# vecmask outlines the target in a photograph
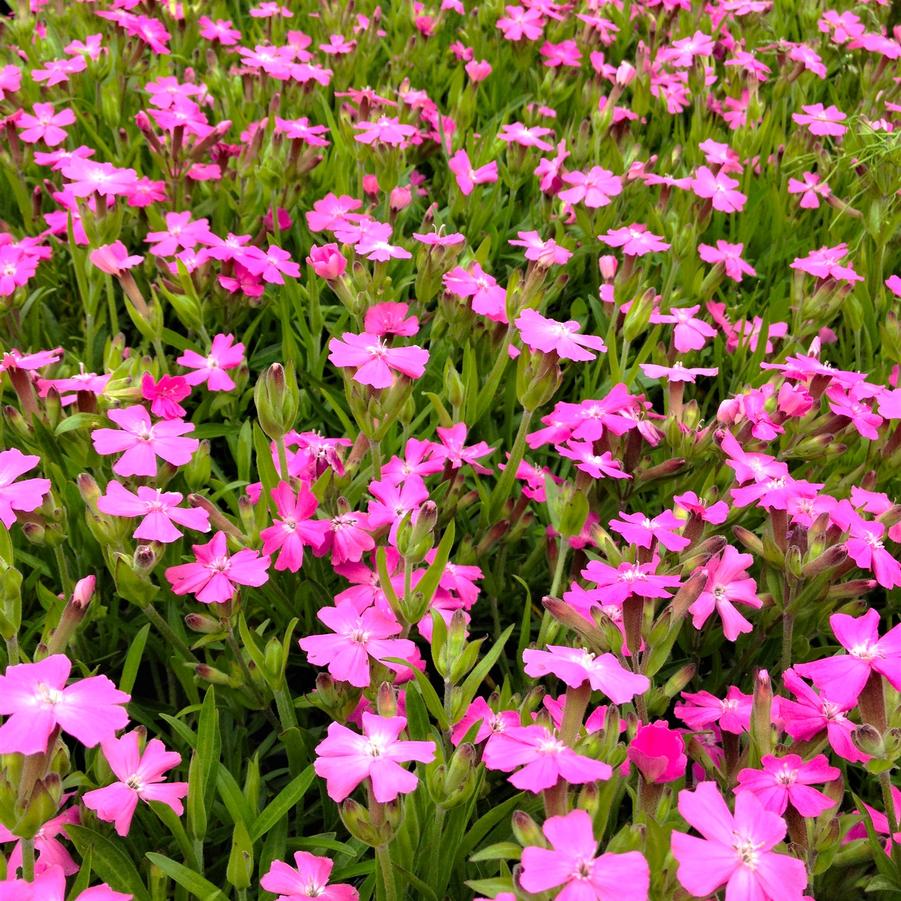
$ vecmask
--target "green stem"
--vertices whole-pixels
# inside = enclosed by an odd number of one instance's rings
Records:
[[[289,479],[289,474],[286,449],[283,435],[276,440],[279,462],[280,473],[282,480],[287,482]]]
[[[106,280],[107,290],[107,299],[109,316],[110,338],[115,338],[119,331],[119,325],[115,292],[113,285],[112,278],[108,275]]]
[[[783,624],[781,663],[783,673],[791,666],[792,660],[792,651],[794,620],[794,615],[786,610],[783,614],[782,620]]]
[[[7,665],[16,665],[19,661],[19,648],[17,635],[14,634],[9,638],[5,640],[7,655]]]
[[[565,573],[565,565],[570,543],[565,538],[561,537],[558,544],[558,552],[550,591],[549,593],[551,597],[558,597],[558,593]]]
[[[199,663],[201,662],[193,653],[188,646],[174,631],[171,627],[155,608],[150,603],[141,608],[144,614],[154,625],[172,646],[187,660],[193,663]]]
[[[227,630],[226,640],[244,677],[247,686],[259,707],[274,728],[280,731],[281,725],[272,713],[268,702],[255,682],[239,645],[235,637],[232,625],[230,620],[226,620],[223,624]]]
[[[70,597],[74,587],[74,583],[71,577],[67,561],[61,545],[54,546],[54,554],[59,572],[63,590],[66,600]]]
[[[22,865],[23,877],[25,881],[30,882],[34,881],[35,871],[35,847],[33,838],[21,838]]]
[[[400,897],[398,893],[391,860],[389,846],[387,843],[379,846],[375,849],[378,862],[382,877],[385,893],[386,901],[400,901]]]
[[[382,464],[380,443],[378,439],[370,438],[369,441],[370,452],[374,478],[376,480],[381,480],[382,474]]]
[[[885,814],[888,822],[890,839],[892,851],[892,857],[897,867],[901,868],[901,844],[893,840],[899,828],[898,818],[898,811],[895,810],[894,799],[892,791],[892,780],[890,771],[886,771],[879,774],[879,780]],[[881,850],[876,852],[881,853]]]

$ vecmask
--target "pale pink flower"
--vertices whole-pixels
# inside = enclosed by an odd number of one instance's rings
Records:
[[[209,228],[209,221],[205,218],[194,220],[190,211],[165,213],[165,230],[150,232],[146,235],[145,241],[153,245],[150,249],[151,255],[169,257],[174,256],[181,249],[193,250],[198,244],[214,244],[216,239]]]
[[[354,123],[353,127],[361,133],[353,136],[357,142],[370,145],[375,144],[383,144],[391,146],[405,146],[411,137],[417,134],[417,127],[401,123],[397,117],[383,116],[374,121],[363,121]]]
[[[605,451],[600,454],[595,453],[593,442],[575,440],[571,439],[564,444],[555,446],[555,450],[563,457],[574,461],[577,469],[590,475],[596,479],[607,477],[617,479],[630,479],[631,475],[623,471],[622,464],[618,459],[614,458],[610,451]]]
[[[71,661],[63,654],[54,654],[34,663],[26,663],[9,666],[0,678],[0,713],[7,717],[0,729],[0,754],[15,753],[29,755],[43,753],[47,750],[51,735],[57,726],[87,747],[94,747],[128,724],[128,716],[124,706],[130,699],[129,695],[117,689],[110,679],[103,675],[84,678],[66,686],[72,667]]]
[[[817,209],[820,205],[820,197],[827,198],[831,195],[831,189],[826,182],[821,181],[820,176],[811,172],[804,172],[801,180],[790,178],[788,182],[788,194],[801,194],[800,207],[806,209]]]
[[[537,231],[519,231],[517,239],[512,239],[507,242],[512,246],[517,246],[525,248],[524,256],[527,260],[535,262],[542,268],[548,268],[552,265],[564,265],[572,256],[572,252],[558,244],[554,239],[543,240]]]
[[[611,529],[621,535],[629,543],[645,549],[651,548],[655,541],[670,551],[678,552],[689,546],[691,540],[674,531],[683,527],[684,521],[677,518],[671,510],[667,510],[652,519],[642,513],[628,514],[620,511],[620,519],[613,519],[608,523]]]
[[[138,255],[130,255],[122,242],[116,241],[111,244],[99,246],[88,254],[92,264],[103,272],[115,276],[120,276],[124,270],[133,268],[141,263],[145,257]]]
[[[742,692],[736,686],[730,686],[723,700],[706,691],[694,693],[682,692],[683,703],[677,703],[674,708],[675,715],[695,731],[701,731],[717,724],[723,731],[738,735],[749,730],[753,696]]]
[[[490,275],[484,271],[479,263],[474,262],[468,271],[458,265],[443,276],[443,284],[448,293],[461,297],[470,297],[473,311],[496,322],[507,324],[506,307],[506,290]]]
[[[415,335],[419,329],[419,319],[415,316],[408,316],[409,306],[405,303],[387,301],[375,305],[367,309],[364,319],[364,332],[378,336],[393,335],[408,337]]]
[[[499,18],[496,23],[497,27],[501,30],[505,39],[516,42],[525,39],[529,41],[534,41],[540,38],[543,32],[545,21],[540,9],[532,8],[527,9],[519,5],[505,6],[505,16]]]
[[[671,367],[653,364],[640,364],[641,371],[650,378],[664,380],[668,382],[684,382],[695,383],[697,376],[707,376],[712,377],[718,375],[718,368],[693,368],[685,367],[680,361],[676,361]]]
[[[16,481],[20,476],[36,467],[40,462],[40,457],[36,455],[26,455],[17,449],[14,448],[0,452],[0,520],[7,529],[11,528],[17,519],[14,511],[31,512],[40,507],[51,488],[51,480],[43,478],[33,478]]]
[[[593,209],[607,206],[612,202],[612,198],[622,194],[622,179],[606,169],[594,165],[587,173],[576,170],[568,172],[562,176],[562,182],[572,186],[559,192],[558,197],[568,204],[583,203],[587,207]]]
[[[124,452],[113,465],[113,471],[119,476],[157,476],[157,456],[176,467],[188,463],[199,446],[198,439],[181,437],[194,430],[194,425],[178,419],[160,421],[152,424],[149,414],[143,406],[135,405],[126,408],[108,410],[108,418],[118,425],[119,429],[102,428],[92,431],[91,436],[95,451],[102,455]]]
[[[341,339],[332,338],[329,343],[329,360],[336,366],[357,369],[352,377],[355,382],[377,388],[386,388],[394,384],[394,371],[412,379],[418,379],[423,375],[430,352],[418,346],[390,347],[377,335],[367,333],[357,334],[345,332]]]
[[[612,768],[605,763],[577,753],[546,728],[539,725],[512,726],[504,731],[494,734],[484,749],[483,762],[487,769],[511,772],[518,769],[508,780],[516,787],[536,794],[554,786],[560,778],[573,785],[604,781],[612,776]]]
[[[681,308],[671,308],[668,313],[662,313],[657,310],[652,311],[650,319],[652,323],[674,324],[673,341],[676,350],[682,353],[703,348],[709,339],[717,336],[717,330],[708,323],[694,316],[700,309],[700,304],[689,307]]]
[[[519,121],[502,126],[497,136],[499,140],[509,143],[514,143],[523,147],[534,148],[544,151],[551,151],[554,147],[542,138],[553,134],[553,129],[538,126],[528,127]]]
[[[600,337],[579,334],[581,326],[577,321],[560,322],[545,317],[533,309],[524,309],[515,322],[523,343],[532,349],[547,353],[555,353],[562,359],[568,359],[576,361],[588,361],[596,359],[596,354],[591,351],[606,352],[606,345]]]
[[[714,782],[701,782],[694,791],[683,790],[679,794],[678,810],[687,822],[701,834],[699,838],[677,831],[671,833],[672,852],[678,863],[677,878],[684,889],[696,897],[706,898],[725,884],[729,898],[738,901],[802,901],[808,877],[804,863],[798,858],[771,850],[784,839],[787,828],[783,818],[766,810],[754,794],[745,791],[736,796],[734,815],[730,812]]]
[[[784,814],[789,804],[803,817],[815,817],[839,803],[809,786],[837,780],[842,774],[838,768],[830,766],[825,755],[820,754],[806,762],[798,754],[788,754],[782,757],[766,755],[761,760],[761,769],[745,768],[737,774],[736,794],[746,791],[755,794],[765,809],[779,815]]]
[[[266,251],[258,247],[250,247],[241,259],[242,265],[252,274],[271,284],[285,285],[283,274],[295,279],[300,277],[300,265],[292,260],[289,253],[274,245],[270,245]]]
[[[841,137],[847,131],[847,127],[841,123],[846,119],[846,115],[833,105],[824,108],[822,103],[802,106],[804,113],[793,113],[792,118],[797,124],[806,126],[812,135]]]
[[[192,350],[185,350],[176,362],[180,365],[194,370],[183,376],[188,385],[195,386],[205,383],[209,391],[232,391],[235,387],[235,383],[225,370],[240,367],[244,361],[244,344],[239,342],[235,344],[235,337],[230,334],[217,334],[212,340],[210,351],[204,356]]]
[[[762,602],[757,595],[755,579],[748,577],[747,568],[753,564],[753,555],[740,553],[731,545],[727,545],[723,552],[706,564],[707,579],[704,589],[695,602],[689,607],[695,628],[700,629],[715,609],[722,621],[723,633],[728,640],[735,641],[741,633],[751,632],[754,628],[738,611],[734,605],[738,603],[757,609],[762,608]]]
[[[100,511],[109,515],[124,517],[143,517],[132,537],[146,541],[158,541],[162,543],[171,543],[182,537],[182,532],[172,523],[177,523],[189,529],[202,532],[209,532],[209,514],[203,508],[185,508],[179,506],[184,496],[177,492],[166,492],[146,486],[138,486],[134,495],[117,481],[113,480],[107,485],[106,493],[97,499],[97,506]]]
[[[81,799],[85,806],[94,811],[101,820],[114,823],[117,834],[124,837],[128,834],[139,801],[160,803],[167,806],[180,816],[184,811],[182,800],[188,793],[188,784],[184,782],[164,782],[164,774],[181,763],[181,755],[173,751],[166,751],[162,742],[152,738],[141,752],[139,732],[134,730],[118,738],[111,738],[102,743],[103,754],[118,781],[106,787],[86,792]]]
[[[419,782],[416,774],[404,769],[400,764],[412,761],[431,763],[435,756],[435,744],[431,741],[406,741],[398,739],[408,723],[403,716],[383,717],[364,712],[362,716],[363,735],[359,734],[336,722],[329,724],[326,738],[315,747],[316,758],[314,765],[316,774],[326,779],[327,793],[334,802],[341,802],[365,780],[369,780],[373,796],[380,804],[395,800],[398,795],[412,792]]]
[[[604,590],[604,596],[608,604],[621,605],[628,597],[635,596],[646,598],[670,598],[672,589],[682,584],[679,576],[663,575],[656,572],[659,562],[656,557],[647,563],[632,563],[626,560],[614,567],[600,560],[591,560],[582,571],[582,577]]]
[[[272,862],[267,873],[260,880],[260,886],[266,891],[278,896],[276,901],[297,901],[304,898],[318,898],[322,901],[356,901],[359,897],[358,891],[352,885],[341,883],[329,885],[329,878],[334,864],[329,858],[317,856],[305,851],[296,851],[294,855],[294,868],[279,860]]]
[[[754,268],[747,263],[741,256],[744,247],[742,243],[732,244],[722,240],[717,240],[715,247],[703,243],[698,245],[698,252],[701,259],[705,262],[713,264],[721,264],[727,276],[734,281],[740,283],[744,275],[753,276],[757,274]]]
[[[622,901],[647,901],[650,882],[650,873],[647,861],[639,851],[620,853],[607,852],[596,858],[597,846],[590,815],[584,810],[576,809],[564,816],[554,816],[547,819],[542,828],[551,849],[527,845],[523,850],[520,883],[525,892],[539,894],[564,886],[554,897],[561,901],[601,901],[614,897]]]
[[[219,530],[208,544],[191,546],[196,558],[194,562],[173,566],[166,569],[165,574],[175,595],[194,594],[199,602],[207,604],[226,603],[232,599],[240,586],[260,587],[268,580],[269,556],[260,556],[258,551],[245,548],[232,555],[228,553],[226,534]]]
[[[497,163],[493,161],[479,168],[474,168],[466,151],[462,149],[456,152],[448,161],[448,167],[455,176],[458,187],[464,196],[468,196],[476,185],[497,182],[498,176]]]
[[[807,257],[797,258],[790,264],[790,268],[801,271],[821,279],[831,278],[837,281],[855,282],[862,281],[863,277],[857,274],[852,265],[842,265],[839,261],[848,255],[848,247],[846,243],[842,243],[833,247],[823,247],[809,253]]]
[[[132,901],[133,895],[115,891],[105,883],[84,889],[73,899],[71,894],[67,895],[65,872],[61,866],[52,866],[37,874],[32,882],[16,879],[9,879],[0,883],[0,901],[66,901],[67,897],[72,901]]]
[[[601,691],[616,704],[628,703],[636,695],[644,694],[650,687],[650,682],[646,676],[626,670],[610,652],[596,655],[582,648],[573,648],[548,644],[548,650],[527,649],[523,651],[524,669],[527,675],[537,678],[550,674],[555,675],[568,686],[575,688],[587,682],[593,690]]]
[[[746,195],[737,190],[739,182],[721,171],[715,174],[706,166],[701,166],[696,171],[691,183],[691,189],[698,197],[711,200],[713,208],[726,213],[739,212],[743,209],[747,199]]]
[[[660,236],[655,235],[648,230],[647,226],[640,224],[634,224],[629,226],[616,229],[611,229],[604,235],[597,236],[601,242],[611,247],[621,247],[624,255],[629,256],[642,256],[652,252],[664,251],[670,248],[670,244],[664,242]]]
[[[34,837],[34,846],[36,855],[35,872],[38,876],[49,869],[58,868],[67,876],[78,872],[79,868],[67,849],[57,837],[69,838],[65,826],[80,823],[80,810],[76,807],[70,807],[43,824]],[[0,823],[0,843],[16,842],[14,846],[7,854],[7,878],[22,868],[22,840]],[[7,883],[0,882],[0,898],[3,898],[2,889]],[[65,795],[61,798],[61,804],[67,800],[69,796]]]
[[[34,105],[33,110],[34,115],[23,112],[16,118],[15,123],[16,127],[19,131],[19,138],[26,143],[32,144],[42,140],[48,147],[54,147],[64,142],[68,136],[64,126],[73,125],[76,120],[75,113],[70,108],[63,108],[57,113],[51,103],[39,103]]]

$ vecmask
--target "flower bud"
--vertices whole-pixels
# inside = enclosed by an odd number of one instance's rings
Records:
[[[212,684],[235,687],[235,682],[230,676],[223,672],[206,664],[193,664],[194,671],[197,677]]]
[[[307,261],[316,275],[330,282],[335,281],[343,275],[347,267],[347,261],[337,244],[332,243],[321,246],[312,245]]]
[[[299,407],[299,392],[291,363],[285,368],[279,363],[274,363],[258,378],[254,391],[254,398],[260,425],[265,433],[274,441],[281,440],[294,427]]]
[[[185,624],[191,630],[203,634],[216,634],[222,632],[223,628],[219,620],[206,614],[194,613],[189,613],[184,618]]]
[[[517,841],[524,847],[534,846],[545,847],[547,844],[541,831],[534,819],[524,811],[517,810],[512,814],[511,821],[512,831]]]
[[[211,473],[210,442],[206,439],[202,439],[197,450],[193,455],[190,461],[182,469],[185,475],[186,481],[191,491],[197,491],[209,485]]]
[[[628,342],[632,343],[647,329],[654,307],[654,302],[656,295],[653,290],[648,290],[642,296],[631,303],[623,324],[623,335]]]
[[[616,257],[612,255],[602,255],[598,260],[598,267],[602,279],[608,282],[613,280],[616,274],[618,266],[618,261]]]

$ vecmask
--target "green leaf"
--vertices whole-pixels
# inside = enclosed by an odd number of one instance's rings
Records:
[[[477,821],[472,826],[458,849],[458,854],[464,859],[468,858],[472,851],[498,823],[511,815],[514,809],[522,803],[523,793],[520,792],[499,805],[492,808]]]
[[[501,842],[482,848],[470,857],[471,862],[478,862],[483,861],[520,859],[522,854],[522,848],[517,842]]]
[[[491,649],[475,667],[463,683],[461,691],[462,697],[462,707],[467,707],[471,703],[483,681],[499,658],[506,642],[512,633],[515,626],[511,624],[501,635]]]
[[[296,806],[306,793],[313,781],[314,771],[312,766],[308,766],[284,788],[260,814],[254,821],[250,829],[251,839],[255,842],[270,830]]]
[[[418,892],[418,897],[428,899],[431,901],[439,901],[438,896],[430,886],[412,872],[406,868],[394,863],[393,868],[403,874],[410,883]]]
[[[151,626],[149,622],[140,629],[132,640],[124,663],[119,685],[120,690],[130,694],[135,682]]]
[[[455,533],[455,525],[452,519],[448,524],[438,546],[434,560],[416,586],[416,591],[422,594],[423,598],[422,604],[429,605],[437,590],[439,582],[445,570],[453,544]]]
[[[54,435],[59,436],[75,430],[100,427],[106,421],[104,417],[97,414],[83,413],[77,413],[67,417],[60,422],[54,430]]]
[[[93,871],[115,890],[133,894],[135,901],[150,901],[150,895],[134,863],[123,849],[121,843],[114,843],[99,832],[88,827],[77,825],[66,825],[67,833],[81,856],[91,854]]]
[[[218,888],[202,876],[185,866],[161,854],[147,851],[146,857],[179,885],[186,889],[192,896],[203,901],[227,901],[227,896]]]
[[[415,667],[410,667],[409,662],[399,658],[383,658],[384,661],[408,667],[413,674],[419,693],[427,708],[442,731],[447,731],[449,727],[448,719],[441,701],[435,689],[424,673]]]

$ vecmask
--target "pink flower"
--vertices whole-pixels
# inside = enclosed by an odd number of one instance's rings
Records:
[[[266,251],[256,247],[251,247],[242,257],[242,263],[250,273],[261,278],[265,282],[278,285],[285,285],[283,274],[293,278],[300,278],[300,266],[290,258],[290,254],[275,245],[270,245]]]
[[[265,891],[278,895],[277,901],[296,901],[303,898],[318,898],[324,901],[356,901],[359,897],[358,891],[349,884],[329,884],[329,878],[334,864],[329,858],[317,856],[305,851],[299,851],[294,854],[295,868],[279,860],[272,862],[268,871],[260,880],[260,885]]]
[[[453,727],[451,734],[451,740],[454,745],[458,746],[475,725],[479,724],[478,728],[471,740],[475,744],[481,743],[495,734],[502,732],[511,726],[518,727],[521,723],[519,712],[512,710],[506,710],[494,711],[483,697],[477,697],[470,705],[465,714]]]
[[[239,367],[244,361],[244,345],[240,342],[236,344],[234,336],[230,334],[217,334],[212,341],[210,352],[206,357],[191,350],[187,350],[175,361],[180,365],[195,370],[184,377],[187,384],[194,386],[206,383],[209,391],[229,391],[235,389],[235,383],[225,370]]]
[[[318,610],[317,617],[336,634],[330,635],[310,635],[299,640],[299,645],[307,654],[309,662],[317,666],[327,666],[329,673],[337,679],[358,687],[368,687],[371,681],[370,660],[381,661],[390,657],[412,661],[418,654],[415,644],[408,639],[393,637],[401,634],[402,628],[395,618],[385,611],[376,607],[369,607],[359,610],[353,602],[347,601]],[[388,667],[396,672],[405,670],[396,664],[386,663]]]
[[[117,835],[127,836],[139,800],[164,804],[180,816],[184,811],[182,800],[188,793],[188,784],[184,782],[165,783],[163,777],[166,772],[181,763],[181,754],[166,750],[162,742],[152,738],[141,752],[139,732],[132,731],[119,738],[108,739],[102,743],[103,753],[111,769],[119,780],[106,787],[87,792],[81,797],[85,806],[94,811],[101,820],[114,823]]]
[[[581,202],[590,209],[594,209],[606,206],[612,202],[612,198],[622,194],[622,179],[610,171],[594,165],[587,173],[576,171],[568,172],[562,176],[562,182],[573,186],[559,192],[558,197],[566,203],[573,204]]]
[[[375,143],[393,146],[405,146],[410,138],[417,134],[417,127],[401,123],[398,118],[383,116],[374,121],[362,121],[354,123],[353,127],[361,132],[353,137],[357,142],[370,145]]]
[[[337,244],[332,243],[321,246],[313,245],[307,258],[307,262],[313,269],[316,275],[328,281],[335,281],[343,275],[347,266],[347,261]]]
[[[204,218],[193,220],[191,212],[170,212],[165,215],[166,230],[150,232],[146,235],[146,242],[151,244],[150,253],[155,256],[172,257],[181,249],[193,250],[198,244],[213,244],[216,240],[209,228],[208,220]]]
[[[877,521],[867,522],[858,516],[849,523],[850,536],[844,544],[849,556],[858,566],[871,571],[880,585],[888,590],[901,585],[901,565],[884,546],[885,525]]]
[[[743,792],[736,796],[734,816],[729,810],[714,782],[701,782],[694,791],[683,790],[679,794],[678,811],[704,838],[697,838],[678,831],[671,833],[672,852],[678,863],[677,878],[685,890],[696,897],[707,898],[725,883],[730,901],[801,901],[807,882],[807,870],[800,859],[771,850],[785,837],[786,823],[782,818],[766,810],[751,792]]]
[[[696,171],[691,183],[691,189],[700,198],[710,199],[714,209],[728,213],[739,212],[743,209],[747,199],[746,195],[736,190],[739,184],[737,180],[731,178],[722,171],[715,174],[706,166],[701,166]]]
[[[553,151],[553,146],[542,139],[546,136],[553,135],[553,130],[545,127],[528,127],[518,121],[502,126],[497,136],[498,139],[507,143],[514,143],[521,146],[536,148],[542,151]]]
[[[358,512],[351,511],[334,516],[328,523],[330,528],[323,546],[323,553],[329,553],[333,564],[337,565],[347,562],[359,562],[364,554],[375,547],[375,541],[369,533],[370,528],[368,515]]]
[[[219,19],[213,20],[206,16],[201,16],[198,20],[200,36],[205,39],[214,42],[218,41],[224,46],[234,46],[241,38],[241,32],[234,28],[231,21]]]
[[[804,172],[801,181],[791,177],[788,182],[788,194],[801,194],[800,207],[806,209],[817,209],[820,205],[820,197],[828,198],[831,194],[831,190],[827,182],[822,182],[819,175],[811,172]]]
[[[822,102],[810,105],[802,105],[803,113],[794,113],[792,117],[793,121],[800,125],[806,125],[812,135],[841,137],[847,130],[847,126],[840,123],[848,117],[833,105],[824,108]]]
[[[296,496],[288,483],[280,482],[271,492],[279,517],[272,525],[261,531],[260,536],[263,543],[263,553],[272,556],[277,550],[279,554],[274,567],[276,571],[298,572],[303,562],[303,548],[311,545],[317,553],[321,550],[330,529],[328,522],[312,518],[318,507],[316,496],[306,485],[301,484]]]
[[[36,467],[40,461],[40,457],[36,455],[26,455],[14,448],[0,452],[0,521],[8,530],[16,522],[16,515],[14,511],[31,512],[40,507],[51,488],[50,480],[42,478],[34,478],[17,481],[18,477]]]
[[[419,319],[415,316],[407,316],[409,309],[408,304],[388,301],[374,305],[367,310],[364,319],[364,332],[378,336],[393,335],[411,337],[419,331]]]
[[[151,402],[151,413],[164,419],[178,419],[186,416],[186,411],[179,402],[190,396],[191,388],[184,376],[176,376],[164,375],[156,382],[150,372],[145,372],[142,377],[141,386],[141,395],[143,399]]]
[[[670,248],[670,244],[664,242],[660,236],[656,236],[648,230],[647,226],[640,224],[635,224],[622,228],[609,230],[605,235],[597,236],[600,241],[610,247],[621,247],[624,255],[629,256],[643,256],[651,252],[664,251]]]
[[[704,590],[689,608],[693,618],[693,627],[700,629],[715,609],[721,618],[725,638],[734,642],[740,634],[753,631],[753,627],[738,611],[733,604],[739,603],[759,610],[763,602],[757,597],[755,580],[748,577],[747,569],[753,562],[753,555],[740,553],[733,545],[727,545],[723,552],[706,564],[707,580]]]
[[[469,271],[457,266],[443,276],[443,283],[448,293],[461,297],[472,297],[472,310],[496,322],[507,324],[506,307],[506,290],[498,285],[497,281],[482,269],[478,262],[472,264]]]
[[[719,501],[708,505],[706,501],[695,493],[690,491],[673,497],[675,505],[685,510],[702,521],[715,525],[722,524],[728,518],[729,508],[725,502]]]
[[[678,360],[670,367],[652,364],[639,364],[642,372],[650,378],[664,380],[668,382],[687,382],[693,384],[698,376],[707,376],[712,377],[718,374],[718,368],[687,368]]]
[[[208,512],[200,508],[186,508],[178,507],[184,497],[179,492],[166,492],[146,486],[138,486],[136,495],[127,490],[118,481],[109,481],[105,494],[97,499],[97,506],[100,511],[110,515],[124,517],[144,517],[133,533],[133,537],[146,541],[173,542],[181,538],[182,532],[172,524],[177,523],[189,529],[206,533],[210,529]]]
[[[814,692],[793,669],[789,668],[783,675],[784,684],[795,696],[797,700],[780,698],[779,708],[784,730],[793,738],[799,741],[807,741],[825,730],[830,745],[836,754],[852,762],[865,762],[870,758],[857,749],[850,738],[856,725],[845,716],[854,703],[843,696],[836,698]]]
[[[645,780],[650,783],[664,783],[674,781],[682,777],[686,771],[687,763],[682,736],[662,720],[653,723],[640,726],[628,748],[627,756],[630,761],[636,765]]]
[[[258,587],[268,581],[269,556],[261,556],[257,551],[245,548],[232,555],[228,553],[226,534],[219,530],[208,544],[191,546],[196,558],[195,562],[173,566],[166,569],[165,574],[175,595],[194,594],[199,602],[207,604],[229,602],[234,596],[240,585]]]
[[[871,608],[858,618],[845,614],[833,614],[829,620],[832,631],[839,643],[848,653],[824,658],[812,662],[794,665],[794,670],[812,681],[816,687],[829,696],[855,703],[871,675],[878,674],[884,677],[896,691],[901,691],[901,624],[896,625],[880,638],[878,631],[880,616],[876,609]]]
[[[436,460],[443,460],[454,469],[460,469],[464,464],[470,466],[477,472],[484,475],[492,471],[477,462],[494,451],[486,442],[480,441],[472,445],[466,445],[468,429],[465,423],[457,423],[449,427],[437,427],[436,431],[441,444],[432,444],[432,454]]]
[[[496,21],[497,28],[501,30],[506,40],[516,42],[525,39],[531,41],[541,38],[545,22],[541,10],[536,8],[526,9],[518,5],[505,6],[505,15]]]
[[[22,112],[15,121],[16,127],[19,131],[19,138],[26,143],[32,144],[42,140],[48,147],[54,147],[64,142],[68,136],[64,126],[75,124],[76,118],[75,113],[70,108],[65,108],[56,113],[52,103],[38,103],[33,106],[33,115]]]
[[[460,149],[448,160],[448,167],[455,176],[458,187],[464,196],[469,196],[476,185],[497,182],[498,177],[497,162],[493,161],[477,169],[473,168],[469,157],[465,150]]]
[[[594,837],[591,816],[584,810],[576,809],[564,816],[553,816],[545,821],[542,828],[551,848],[528,846],[523,849],[520,884],[526,892],[537,894],[565,886],[555,897],[560,901],[600,901],[615,897],[621,901],[647,901],[650,882],[650,873],[647,861],[640,852],[606,853],[597,858],[597,842]]]
[[[609,524],[611,529],[621,535],[628,542],[642,548],[651,548],[655,541],[670,551],[679,552],[690,545],[690,539],[678,534],[674,530],[682,527],[684,522],[678,519],[672,511],[667,510],[652,519],[641,513],[628,514],[620,512],[621,519],[611,520]]]
[[[117,689],[111,679],[101,675],[79,680],[66,687],[72,664],[64,654],[54,654],[36,663],[26,663],[9,666],[0,678],[0,713],[7,717],[0,729],[0,754],[18,753],[28,755],[43,753],[47,750],[51,734],[57,726],[87,747],[93,747],[127,725],[128,716],[124,706],[130,699],[129,695]]]
[[[545,57],[544,66],[551,68],[566,67],[579,68],[581,60],[581,51],[574,40],[565,40],[557,44],[546,41],[539,50],[540,54]]]
[[[821,279],[831,278],[837,281],[853,282],[862,281],[863,277],[857,274],[852,265],[840,265],[840,260],[849,254],[846,242],[833,247],[824,247],[812,252],[803,258],[797,258],[790,264],[790,268],[801,271]]]
[[[738,735],[749,730],[753,696],[742,692],[736,686],[730,686],[724,699],[720,699],[706,691],[695,693],[683,692],[682,697],[685,703],[676,703],[674,710],[675,715],[689,726],[692,730],[701,731],[716,723],[723,731]]]
[[[573,785],[608,780],[612,774],[612,768],[604,763],[576,753],[546,728],[539,725],[514,726],[493,735],[483,751],[483,762],[488,769],[509,772],[523,767],[508,779],[515,787],[535,794],[555,786],[560,778]]]
[[[130,269],[141,263],[145,257],[137,255],[130,256],[122,241],[117,241],[111,244],[99,246],[88,255],[92,264],[105,273],[115,276],[120,276],[124,270]]]
[[[91,437],[95,451],[102,455],[124,452],[113,466],[113,471],[120,476],[157,476],[157,456],[176,467],[188,463],[200,444],[197,439],[180,437],[194,430],[194,425],[177,419],[152,423],[144,406],[136,405],[126,408],[109,410],[107,415],[120,429],[101,428],[93,431]]]
[[[632,563],[625,560],[615,568],[599,560],[591,560],[582,571],[582,577],[604,589],[604,595],[609,604],[621,605],[628,597],[635,596],[647,598],[670,598],[672,588],[679,587],[680,581],[679,576],[658,575],[656,571],[659,562],[656,558],[648,563]]]
[[[50,869],[59,868],[67,876],[78,872],[79,868],[64,845],[57,837],[69,838],[66,829],[67,825],[80,823],[80,810],[76,807],[70,807],[43,824],[35,836],[35,850],[36,854],[35,871],[38,875]],[[14,848],[7,855],[7,868],[8,878],[22,868],[22,840],[0,823],[0,843],[15,842]],[[5,884],[0,882],[0,897],[2,897],[2,888]],[[68,796],[63,796],[60,802],[65,802]]]
[[[789,804],[803,817],[815,817],[839,803],[809,786],[839,779],[841,775],[841,770],[829,765],[826,757],[821,754],[806,762],[796,754],[788,754],[782,757],[767,755],[762,758],[762,770],[745,768],[738,773],[735,793],[750,792],[756,796],[766,810],[779,815],[784,814]]]
[[[11,296],[18,288],[27,284],[37,271],[38,259],[23,252],[21,248],[10,245],[0,246],[0,297]]]
[[[336,366],[357,369],[352,378],[359,383],[376,388],[386,388],[394,384],[393,370],[415,380],[423,375],[430,352],[418,346],[390,347],[377,335],[367,333],[357,334],[345,332],[341,339],[332,338],[329,343],[329,360]]]
[[[611,653],[596,655],[582,648],[548,645],[548,650],[527,649],[522,652],[526,675],[538,678],[550,674],[555,675],[568,686],[575,688],[588,682],[592,690],[601,691],[616,704],[628,703],[636,695],[644,694],[650,687],[650,682],[646,676],[626,670]]]
[[[717,240],[715,249],[712,245],[698,244],[698,252],[700,257],[704,262],[722,265],[727,276],[734,281],[740,283],[744,275],[756,276],[756,270],[741,258],[744,244],[731,244],[722,240]]]
[[[52,866],[36,875],[33,881],[10,879],[0,883],[0,901],[66,901],[67,897],[65,873],[61,866]],[[107,884],[103,883],[85,889],[79,893],[73,901],[132,901],[133,895],[112,890]]]
[[[616,479],[630,479],[631,475],[623,471],[621,462],[613,457],[611,451],[606,451],[601,454],[595,454],[593,442],[570,440],[562,445],[555,445],[555,449],[562,457],[574,460],[577,469],[597,479],[608,477]]]
[[[315,773],[326,780],[328,796],[335,802],[341,802],[366,779],[370,780],[373,797],[381,804],[395,800],[398,795],[412,792],[419,782],[415,773],[405,770],[400,764],[411,761],[431,763],[435,756],[435,744],[431,741],[402,741],[398,739],[408,723],[403,716],[383,717],[363,712],[362,717],[362,736],[334,721],[328,726],[327,737],[314,748],[317,757],[314,763]]]

